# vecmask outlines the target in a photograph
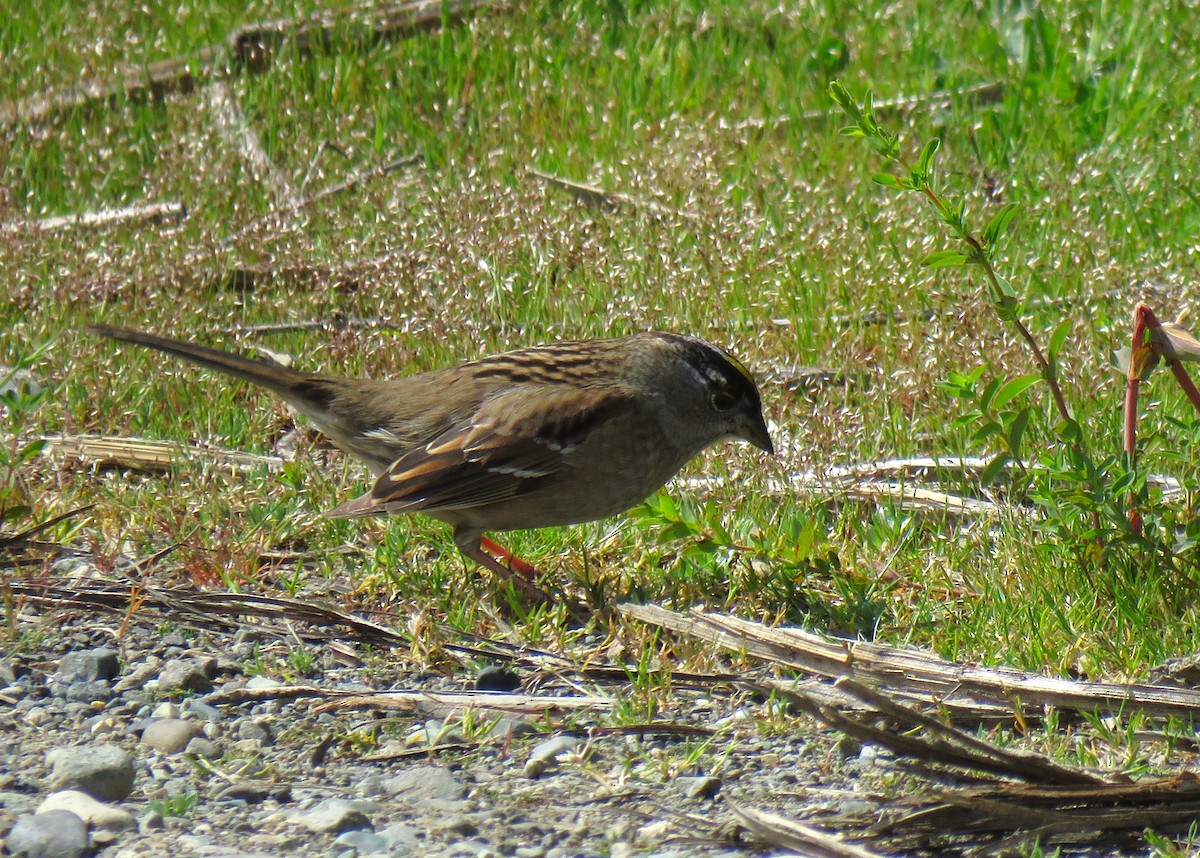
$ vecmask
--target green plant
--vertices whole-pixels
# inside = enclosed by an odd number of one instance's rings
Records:
[[[1176,552],[1179,542],[1161,525],[1175,516],[1161,505],[1154,508],[1155,522],[1144,528],[1141,518],[1124,514],[1127,496],[1131,507],[1146,496],[1145,475],[1133,470],[1133,455],[1092,456],[1087,430],[1075,417],[1059,379],[1059,364],[1070,333],[1070,319],[1057,322],[1044,349],[1025,320],[1026,307],[1015,287],[996,268],[996,248],[1015,218],[1017,203],[1003,203],[980,230],[974,226],[964,201],[950,199],[935,183],[935,157],[941,145],[937,137],[926,142],[914,160],[905,155],[900,139],[879,122],[870,93],[859,103],[835,80],[829,87],[831,98],[853,122],[841,134],[863,139],[899,172],[875,173],[873,181],[891,190],[921,194],[958,246],[931,253],[921,261],[927,268],[966,267],[981,272],[985,290],[999,321],[1018,335],[1032,358],[1036,373],[985,379],[985,366],[950,373],[938,386],[959,401],[961,409],[950,428],[973,430],[969,440],[992,447],[992,457],[979,479],[986,486],[1008,473],[1007,487],[1014,501],[1031,501],[1044,516],[1042,528],[1079,557],[1135,569],[1195,561]],[[1047,421],[1045,408],[1027,402],[1027,393],[1048,392],[1055,420]]]
[[[163,818],[176,817],[188,817],[197,804],[199,797],[197,791],[186,789],[168,795],[162,798],[151,799],[149,803],[152,810]]]
[[[40,439],[29,440],[24,435],[33,421],[33,415],[50,394],[50,388],[37,382],[31,371],[50,346],[49,341],[25,355],[19,355],[11,367],[0,367],[0,412],[4,416],[5,432],[0,448],[0,525],[28,517],[32,511],[22,478],[20,469],[40,454],[45,447],[45,441]]]

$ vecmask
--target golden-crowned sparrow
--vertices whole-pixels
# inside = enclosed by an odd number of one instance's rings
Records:
[[[99,325],[90,330],[114,339],[160,350],[267,388],[286,400],[342,449],[364,461],[377,478],[373,490],[328,512],[336,518],[420,511],[453,524],[455,544],[465,556],[508,578],[512,573],[485,549],[511,562],[516,559],[484,536],[484,532],[573,524],[614,515],[647,498],[707,446],[724,439],[740,438],[772,454],[773,448],[762,413],[760,396],[749,370],[727,352],[698,338],[672,333],[644,333],[618,338],[559,343],[522,349],[400,379],[346,379],[305,372],[151,334]]]

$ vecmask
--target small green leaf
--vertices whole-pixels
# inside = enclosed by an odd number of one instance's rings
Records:
[[[962,252],[951,250],[944,250],[932,253],[926,256],[920,263],[923,267],[936,269],[937,268],[962,266],[966,264],[968,257]]]
[[[1016,413],[1008,425],[1007,436],[1009,448],[1013,455],[1019,455],[1021,444],[1031,416],[1031,408],[1027,407]]]
[[[1020,314],[1021,307],[1020,303],[1015,296],[1009,295],[1000,295],[995,298],[994,305],[999,316],[1004,320],[1011,321],[1017,318]]]
[[[915,171],[921,174],[926,180],[931,176],[933,160],[940,146],[940,138],[932,138],[926,143],[917,159]]]
[[[1008,403],[1017,396],[1032,386],[1042,381],[1041,375],[1031,374],[1012,379],[1003,385],[997,393],[993,402],[993,407],[998,410],[1003,408]]]
[[[980,475],[980,481],[982,485],[989,485],[995,481],[1003,471],[1011,460],[1008,454],[1002,452],[989,462]]]
[[[876,173],[871,177],[874,182],[883,186],[897,190],[907,190],[907,186],[903,182],[900,177],[890,173]]]
[[[15,465],[20,465],[28,462],[37,457],[46,447],[48,442],[42,439],[31,442],[21,447],[17,454],[15,461]]]
[[[1018,203],[1008,203],[1001,207],[992,217],[983,232],[983,237],[988,245],[993,245],[1009,226],[1014,218],[1018,209]]]
[[[828,90],[833,101],[840,107],[844,108],[852,102],[848,91],[840,81],[836,80],[832,80],[829,84]]]
[[[21,504],[0,509],[0,521],[16,522],[24,519],[28,517],[32,514],[32,508],[27,505]]]
[[[1048,347],[1049,354],[1053,358],[1059,354],[1070,332],[1072,323],[1070,319],[1065,319],[1056,327],[1051,336]]]
[[[980,408],[985,412],[991,412],[993,405],[993,400],[1003,383],[1003,379],[997,378],[988,383],[980,397]]]
[[[1004,428],[1000,422],[996,421],[990,421],[983,424],[972,436],[972,441],[977,442],[984,442],[994,437],[1003,435]]]
[[[1016,299],[1018,296],[1010,281],[1001,276],[997,275],[996,279],[1000,293],[1006,297]]]
[[[1079,442],[1082,438],[1082,430],[1077,422],[1074,418],[1060,421],[1055,427],[1055,434],[1064,442],[1073,444]]]

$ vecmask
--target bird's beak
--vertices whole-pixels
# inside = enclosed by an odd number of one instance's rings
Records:
[[[774,455],[775,449],[768,430],[764,417],[759,413],[747,419],[738,434],[740,438],[750,443],[769,454]]]

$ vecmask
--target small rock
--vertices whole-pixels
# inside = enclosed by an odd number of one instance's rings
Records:
[[[581,746],[582,740],[577,737],[564,735],[552,738],[540,744],[532,750],[524,768],[525,777],[535,778],[555,768],[562,756]]]
[[[368,829],[372,828],[370,820],[362,808],[362,803],[341,799],[328,799],[310,810],[300,811],[292,815],[291,821],[318,833],[339,833],[355,829]]]
[[[521,685],[521,676],[508,666],[490,665],[483,668],[477,675],[475,685],[477,690],[482,690],[502,692],[512,692],[518,690]]]
[[[141,742],[163,753],[174,754],[184,750],[193,739],[203,735],[202,727],[194,721],[171,718],[161,718],[149,721],[142,733]]]
[[[245,687],[249,690],[268,690],[282,687],[283,683],[262,675],[258,675],[251,677],[247,682]]]
[[[120,801],[126,798],[132,790],[134,775],[133,758],[124,750],[114,745],[101,744],[90,746],[80,746],[55,749],[47,754],[47,761],[52,767],[50,783],[52,789],[77,789],[99,799]]]
[[[150,655],[133,667],[132,671],[118,681],[113,688],[117,694],[122,694],[127,691],[143,688],[147,682],[158,674],[161,668],[162,660],[158,656]]]
[[[25,722],[31,726],[40,727],[54,720],[54,716],[44,707],[35,706],[26,710],[24,718]]]
[[[472,837],[480,832],[477,825],[469,816],[460,814],[449,817],[436,826],[435,830],[441,833],[449,833],[461,835],[465,837]]]
[[[180,714],[189,714],[200,720],[208,722],[217,722],[222,720],[223,716],[221,710],[197,698],[192,697],[184,700],[180,708]]]
[[[117,653],[111,649],[105,647],[96,649],[66,653],[62,658],[55,673],[55,679],[66,686],[76,682],[108,681],[116,677],[120,667]]]
[[[635,843],[640,846],[651,846],[659,843],[672,833],[676,823],[672,820],[664,819],[639,827],[635,836]]]
[[[151,718],[156,719],[178,719],[180,714],[180,708],[176,703],[169,701],[165,701],[154,707],[151,714]]]
[[[419,844],[419,840],[416,830],[406,825],[398,824],[387,827],[377,835],[382,838],[390,849],[394,851],[407,850],[415,850]]]
[[[91,852],[86,822],[73,812],[63,809],[54,809],[46,812],[20,817],[5,838],[6,854],[29,858],[81,858]]]
[[[81,703],[92,703],[96,701],[108,701],[116,695],[109,682],[102,680],[94,681],[77,681],[64,686],[60,685],[55,685],[55,693],[69,701]]]
[[[517,738],[538,733],[540,729],[536,725],[526,719],[503,716],[494,721],[488,732],[488,736],[492,738],[506,738],[510,737]]]
[[[456,724],[450,724],[436,719],[432,719],[427,721],[405,737],[405,745],[432,745],[461,743],[466,741],[465,736]]]
[[[37,812],[40,815],[52,810],[68,810],[80,818],[91,827],[104,829],[110,831],[123,831],[137,827],[137,821],[131,814],[121,808],[105,804],[85,793],[74,790],[65,790],[50,794],[40,805]]]
[[[211,657],[201,657],[197,658],[184,658],[172,659],[164,664],[158,676],[158,684],[161,691],[179,690],[206,693],[213,689],[212,679],[216,674],[216,659]]]
[[[249,781],[241,781],[226,785],[213,796],[217,800],[241,801],[247,804],[257,804],[266,799],[271,793],[271,789],[268,785]]]
[[[22,671],[12,659],[2,658],[0,661],[0,685],[5,686],[11,686],[15,684],[19,676],[23,676],[27,672],[27,668]]]
[[[357,855],[366,855],[375,853],[386,854],[389,850],[389,842],[384,837],[364,829],[356,829],[344,832],[336,837],[334,843],[338,846],[354,849]]]
[[[708,799],[714,797],[720,789],[721,785],[720,779],[712,776],[699,776],[695,777],[679,777],[675,781],[689,799]]]
[[[138,819],[138,827],[139,833],[145,834],[154,831],[165,829],[165,820],[158,812],[151,810]]]
[[[269,745],[274,739],[273,733],[268,723],[260,719],[243,718],[239,720],[235,727],[235,734],[241,739],[251,739],[256,740],[264,746]]]
[[[469,839],[455,843],[444,853],[455,858],[499,858],[499,853],[496,848],[486,841],[475,839]]]
[[[447,809],[454,806],[465,797],[466,791],[463,786],[448,769],[438,766],[418,766],[401,772],[394,776],[382,780],[379,785],[385,793],[395,799],[427,808],[431,807]]]
[[[206,759],[218,759],[223,755],[219,745],[206,737],[199,736],[190,740],[185,749],[185,753],[197,757],[202,757]]]

